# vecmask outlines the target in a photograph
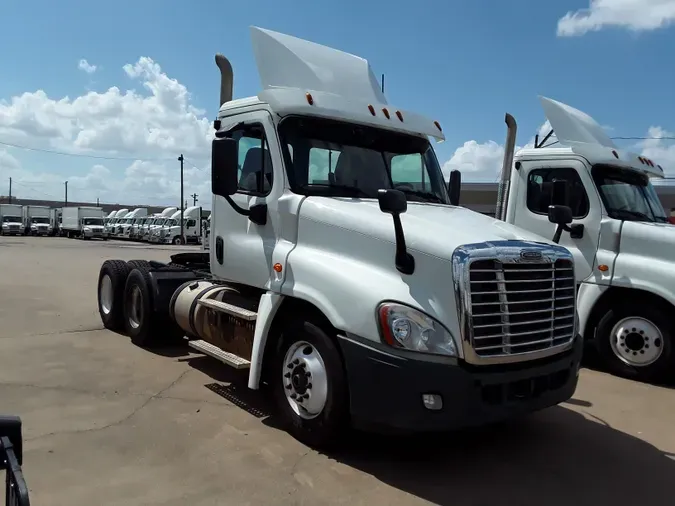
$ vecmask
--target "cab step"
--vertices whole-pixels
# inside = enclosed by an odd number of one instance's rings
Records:
[[[250,367],[250,361],[232,353],[227,352],[216,346],[203,340],[197,340],[188,340],[189,346],[202,353],[218,360],[236,369],[246,369]]]
[[[200,299],[197,303],[209,309],[228,314],[236,318],[247,321],[255,321],[257,317],[257,312],[224,302],[212,299]]]

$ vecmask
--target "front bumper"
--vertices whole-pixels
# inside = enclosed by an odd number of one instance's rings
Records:
[[[396,350],[352,336],[341,337],[339,341],[345,364],[350,390],[350,407],[353,423],[357,426],[375,427],[389,431],[410,432],[441,431],[488,424],[547,408],[570,399],[575,392],[582,353],[582,338],[578,336],[572,349],[547,359],[496,366],[470,366],[461,360],[411,353],[400,354]],[[425,408],[422,398],[423,394],[435,394],[442,396],[443,408],[437,411]]]

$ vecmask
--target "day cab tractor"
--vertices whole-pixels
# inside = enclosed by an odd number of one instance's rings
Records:
[[[257,96],[232,100],[233,74],[229,61],[222,54],[215,57],[221,73],[220,104],[212,147],[212,207],[209,250],[174,254],[169,262],[107,260],[102,264],[98,284],[99,312],[106,328],[125,331],[138,346],[154,347],[185,339],[191,348],[235,368],[248,370],[248,388],[269,387],[281,414],[293,435],[315,447],[336,443],[347,427],[354,426],[400,431],[437,431],[495,422],[539,410],[569,399],[576,389],[582,347],[577,331],[573,256],[566,248],[513,226],[456,205],[459,179],[450,193],[429,139],[444,139],[440,124],[422,115],[389,105],[366,59],[265,29],[252,28],[252,42],[263,89]]]

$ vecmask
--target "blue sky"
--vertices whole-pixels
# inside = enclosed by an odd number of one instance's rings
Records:
[[[235,72],[235,96],[254,95],[260,88],[250,42],[250,24],[286,33],[367,57],[376,75],[386,73],[386,93],[391,103],[439,119],[448,140],[436,147],[441,162],[450,160],[458,147],[473,139],[478,147],[489,141],[503,143],[505,111],[513,113],[519,124],[519,144],[526,144],[544,120],[536,95],[544,94],[590,113],[615,136],[647,136],[650,126],[675,132],[675,66],[669,63],[675,42],[675,29],[668,24],[675,16],[673,0],[603,0],[585,23],[600,29],[573,36],[559,36],[558,21],[569,12],[589,8],[589,0],[534,2],[528,0],[455,2],[385,0],[326,2],[302,0],[242,2],[203,0],[195,3],[170,0],[117,1],[112,3],[67,0],[22,2],[6,0],[0,8],[4,22],[0,37],[0,65],[5,71],[0,82],[0,99],[7,105],[17,96],[42,90],[50,100],[73,99],[92,91],[103,95],[111,86],[148,96],[142,79],[133,79],[122,67],[148,56],[191,94],[189,105],[202,110],[209,120],[216,116],[218,75],[212,56],[221,51],[231,59]],[[8,148],[4,151],[20,163],[16,186],[47,194],[59,193],[58,181],[74,177],[83,195],[98,185],[97,192],[108,198],[121,198],[140,189],[121,185],[106,193],[91,171],[94,165],[103,165],[99,172],[112,181],[143,172],[127,170],[131,162],[56,156]],[[71,145],[79,121],[72,114],[96,114],[91,111],[60,111],[40,97],[34,107],[26,98],[20,122],[15,117],[10,135],[0,127],[0,140],[40,148],[82,152]],[[166,185],[150,196],[162,200],[175,185],[176,161],[150,160],[149,178],[168,170]],[[70,121],[70,136],[47,132],[34,136],[30,121]],[[194,187],[205,192],[207,153],[195,149],[189,160],[202,169],[193,173]],[[183,150],[179,143],[143,148],[143,157],[173,159]],[[139,152],[106,149],[89,153],[134,158]],[[77,68],[81,58],[97,68],[92,74]],[[652,6],[661,3],[662,20],[655,21]],[[0,167],[3,180],[17,167]],[[665,157],[671,154],[666,144],[658,143]],[[615,10],[618,4],[628,4],[632,11]],[[6,193],[5,182],[0,179],[0,193]]]

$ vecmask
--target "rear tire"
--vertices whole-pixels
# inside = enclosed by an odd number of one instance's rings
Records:
[[[103,263],[100,270],[97,288],[98,288],[98,308],[104,327],[110,330],[116,331],[123,328],[123,299],[124,289],[129,270],[127,263],[121,260],[108,260]]]
[[[325,449],[337,445],[348,426],[348,398],[346,378],[340,354],[335,343],[320,327],[309,321],[295,321],[287,324],[282,332],[280,348],[275,358],[270,377],[277,406],[289,428],[289,432],[296,438],[312,447]],[[297,402],[298,397],[303,399]]]
[[[595,338],[598,354],[608,369],[616,375],[648,382],[661,382],[675,376],[675,327],[668,317],[673,308],[666,309],[658,305],[649,305],[637,303],[632,305],[622,304],[609,310],[598,324]]]
[[[145,260],[131,260],[127,262],[127,264],[131,270],[135,268],[142,270],[150,270],[151,266],[149,262]]]

